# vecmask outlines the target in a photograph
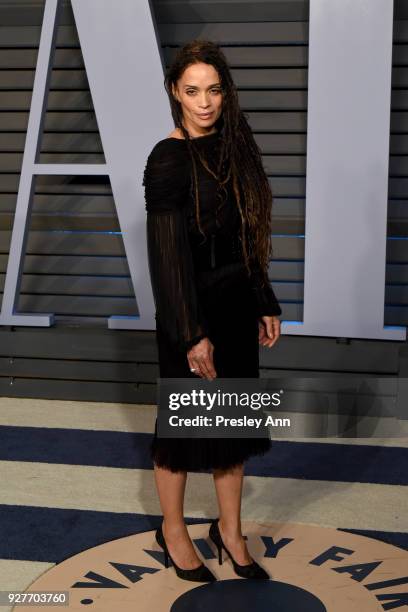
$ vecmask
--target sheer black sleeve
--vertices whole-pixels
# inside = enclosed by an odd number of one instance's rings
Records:
[[[265,316],[280,315],[282,311],[269,280],[267,272],[262,269],[258,262],[252,264],[251,280],[251,284],[254,296],[258,317]]]
[[[188,196],[189,182],[188,158],[185,151],[177,141],[165,139],[156,144],[147,160],[143,181],[147,213],[146,228],[149,270],[156,309],[156,322],[172,343],[182,351],[187,351],[207,335],[207,328],[198,303],[192,255],[189,240],[185,210],[185,200]]]

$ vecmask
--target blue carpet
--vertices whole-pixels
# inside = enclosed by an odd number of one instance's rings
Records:
[[[245,471],[246,475],[318,480],[403,485],[408,485],[408,448],[320,443],[273,440],[271,451],[262,456],[255,456],[246,462]],[[106,431],[78,430],[73,429],[0,426],[0,460],[39,462],[124,468],[152,469],[152,463],[149,456],[149,445],[153,434]]]
[[[155,529],[161,524],[162,516],[129,513],[118,513],[70,509],[47,508],[11,505],[0,505],[0,558],[58,563],[80,552],[112,540]],[[358,534],[382,541],[408,550],[408,533],[402,533],[352,529],[341,529],[344,531]],[[186,524],[208,523],[208,518],[186,518]]]

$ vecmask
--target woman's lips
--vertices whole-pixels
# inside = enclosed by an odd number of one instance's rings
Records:
[[[198,114],[199,117],[204,119],[209,118],[212,114],[212,112],[208,112],[210,113],[202,114]]]

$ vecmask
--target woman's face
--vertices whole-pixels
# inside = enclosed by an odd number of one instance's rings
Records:
[[[222,109],[223,97],[220,78],[215,68],[211,65],[201,62],[190,65],[186,68],[177,83],[177,87],[173,89],[173,95],[181,104],[183,115],[183,124],[191,136],[199,136],[212,131],[215,123],[222,113]]]

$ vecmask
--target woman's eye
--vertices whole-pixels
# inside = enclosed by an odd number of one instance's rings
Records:
[[[217,93],[215,94],[221,93],[221,90],[219,89],[214,89],[209,91],[211,91],[211,93]],[[192,95],[196,93],[194,90],[188,90],[186,91],[187,95]]]

